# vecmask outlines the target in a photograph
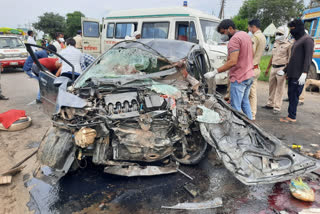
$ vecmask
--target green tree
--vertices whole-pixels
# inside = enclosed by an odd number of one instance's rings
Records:
[[[238,16],[243,19],[247,18],[248,20],[255,19],[259,19],[261,23],[261,27],[262,29],[266,28],[269,24],[273,22],[277,26],[285,24],[293,18],[297,18],[300,17],[304,9],[305,9],[303,0],[267,0],[269,1],[261,0],[245,0],[242,6],[239,11]]]
[[[73,13],[69,13],[65,16],[67,16],[66,21],[67,26],[66,29],[66,35],[67,37],[71,37],[75,36],[78,30],[81,30],[81,17],[85,17],[85,15],[79,11],[74,11]]]
[[[232,18],[232,19],[235,24],[237,29],[243,31],[247,31],[248,29],[248,19],[246,18],[242,18],[238,15]]]
[[[65,18],[57,13],[56,14],[52,12],[47,12],[37,18],[39,18],[39,21],[35,23],[33,23],[33,27],[38,30],[42,31],[45,33],[49,34],[51,38],[54,38],[56,32],[64,32],[66,27],[66,23]]]

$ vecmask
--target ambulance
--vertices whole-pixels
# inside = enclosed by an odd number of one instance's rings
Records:
[[[28,57],[28,53],[23,42],[16,36],[8,35],[0,35],[0,62],[4,68],[9,67],[23,67],[24,64],[27,57]]]
[[[209,57],[211,65],[215,68],[219,67],[225,63],[227,59],[227,48],[226,43],[222,42],[220,34],[216,30],[220,21],[217,17],[205,13],[201,11],[186,7],[174,7],[172,8],[142,9],[119,11],[110,12],[107,17],[103,18],[102,21],[90,18],[82,18],[82,42],[83,52],[94,56],[98,56],[103,53],[115,44],[123,40],[127,37],[132,35],[136,31],[141,32],[141,39],[160,39],[181,40],[199,44],[205,49]],[[216,75],[216,83],[219,85],[226,85],[228,82],[227,71]]]

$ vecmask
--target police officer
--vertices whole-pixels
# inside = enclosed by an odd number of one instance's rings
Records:
[[[288,41],[287,36],[288,29],[284,26],[280,26],[277,30],[275,34],[275,41],[274,46],[272,50],[272,56],[270,60],[267,68],[264,74],[267,76],[270,70],[270,67],[272,67],[269,79],[269,96],[268,101],[266,106],[262,107],[268,109],[273,109],[273,114],[279,114],[281,109],[283,98],[284,90],[285,92],[286,77],[282,71],[287,64],[290,56],[291,52],[292,43]]]
[[[266,45],[266,39],[260,29],[260,21],[256,19],[255,19],[248,22],[248,27],[249,31],[253,34],[252,38],[253,46],[253,51],[254,55],[253,59],[254,71],[254,80],[251,87],[249,98],[251,107],[252,115],[252,120],[255,120],[256,115],[257,111],[257,81],[259,77],[261,72],[259,67],[260,61],[265,49]]]

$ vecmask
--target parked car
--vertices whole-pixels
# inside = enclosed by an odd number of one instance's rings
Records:
[[[102,55],[76,80],[63,77],[55,77],[43,69],[40,73],[40,87],[42,96],[47,102],[46,109],[51,102],[54,111],[51,115],[53,125],[44,137],[39,148],[38,157],[41,166],[38,175],[45,176],[46,181],[55,182],[70,170],[85,165],[89,160],[98,165],[105,165],[104,172],[122,176],[147,176],[177,172],[177,162],[183,164],[196,164],[204,158],[211,146],[226,167],[244,184],[250,185],[283,181],[319,168],[316,160],[293,151],[278,139],[267,133],[247,119],[245,115],[236,111],[218,94],[209,94],[203,76],[211,67],[204,49],[197,44],[181,41],[159,40],[121,41]],[[34,59],[30,45],[26,47]]]
[[[9,67],[23,67],[24,64],[27,57],[28,57],[28,53],[23,42],[16,36],[2,35],[0,35],[0,62],[4,68]]]

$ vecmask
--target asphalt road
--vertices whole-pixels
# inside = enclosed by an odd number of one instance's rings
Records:
[[[320,200],[318,180],[310,181],[310,185],[317,190],[316,202],[312,204],[303,203],[291,197],[287,183],[281,183],[272,185],[245,186],[230,174],[216,158],[214,152],[210,152],[209,157],[196,166],[190,167],[185,166],[181,169],[194,178],[193,182],[179,173],[169,175],[144,178],[125,178],[103,174],[101,168],[91,166],[64,177],[57,186],[50,186],[33,179],[29,180],[32,176],[32,167],[35,163],[35,157],[27,162],[28,166],[18,175],[14,179],[14,183],[6,187],[0,187],[0,192],[11,192],[11,196],[14,200],[6,200],[7,194],[1,194],[0,213],[25,213],[29,208],[39,213],[142,213],[187,213],[184,211],[176,211],[161,209],[161,205],[174,205],[180,202],[192,201],[197,202],[221,197],[223,201],[223,207],[215,209],[201,211],[201,213],[276,213],[283,210],[294,213],[303,209],[311,207],[320,207]],[[30,79],[22,72],[9,72],[2,74],[1,83],[4,94],[9,97],[10,101],[0,101],[0,113],[12,109],[24,109],[33,120],[33,125],[25,130],[13,133],[0,132],[1,163],[0,170],[4,170],[6,164],[10,165],[19,161],[22,157],[35,149],[49,126],[51,126],[49,117],[43,114],[41,105],[35,103],[38,87],[36,80]],[[302,144],[305,150],[313,151],[320,150],[320,148],[310,144],[320,145],[320,108],[320,95],[316,93],[307,93],[305,105],[299,107],[297,124],[281,124],[278,119],[281,115],[273,115],[271,111],[265,110],[258,107],[257,124],[267,131],[273,134],[289,145],[294,144]],[[267,99],[268,87],[267,83],[259,82],[258,87],[258,106],[264,105]],[[195,199],[183,188],[186,183],[193,183],[200,194]],[[284,103],[281,116],[286,116],[287,103]],[[190,211],[188,213],[200,213],[197,211]],[[30,189],[31,198],[27,197]],[[27,188],[23,186],[25,180]]]

